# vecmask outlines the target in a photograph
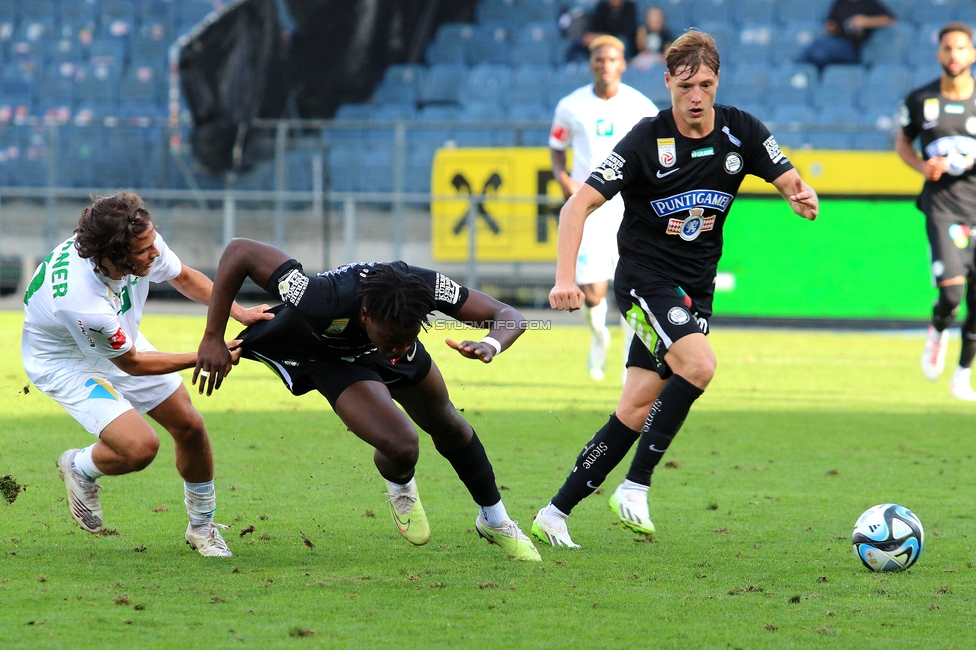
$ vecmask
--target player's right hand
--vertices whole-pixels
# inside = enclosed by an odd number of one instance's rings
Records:
[[[215,389],[219,389],[223,379],[240,358],[239,340],[225,342],[216,337],[205,336],[198,349],[196,365],[190,382],[195,386],[199,377],[199,394],[210,396]]]
[[[934,156],[925,161],[924,175],[927,181],[937,182],[948,169],[948,163],[946,158],[941,156]]]
[[[582,307],[584,300],[584,295],[581,289],[574,283],[570,283],[562,284],[557,282],[550,292],[549,296],[550,306],[554,309],[564,310],[570,312],[578,310]]]

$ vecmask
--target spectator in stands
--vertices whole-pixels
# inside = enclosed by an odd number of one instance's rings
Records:
[[[664,63],[664,53],[670,45],[673,40],[672,34],[668,28],[663,10],[659,7],[653,6],[647,9],[645,13],[645,23],[637,29],[636,47],[639,53],[633,58],[631,63],[638,69],[646,71],[654,65]]]
[[[601,35],[606,34],[614,36],[621,40],[625,46],[625,58],[629,58],[637,52],[635,41],[637,30],[637,14],[636,5],[633,0],[601,0],[594,10],[589,19],[588,31],[583,35],[582,39],[571,46],[568,56],[568,60],[578,60],[584,56],[589,57],[590,45],[594,39]]]
[[[860,62],[860,48],[870,35],[874,29],[893,25],[897,20],[890,10],[877,0],[835,0],[831,8],[825,23],[826,33],[814,40],[804,51],[797,62],[812,63],[822,70],[826,66],[832,64],[856,64]]]

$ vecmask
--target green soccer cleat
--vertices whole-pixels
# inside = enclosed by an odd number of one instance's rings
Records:
[[[635,532],[651,536],[655,535],[656,529],[649,516],[647,499],[645,494],[637,490],[624,490],[621,485],[614,493],[609,500],[609,507],[620,519],[623,524]]]
[[[565,518],[549,515],[544,515],[546,508],[542,508],[538,513],[533,523],[531,530],[532,535],[542,542],[557,547],[580,548],[578,544],[574,543],[569,534],[567,527]]]
[[[531,541],[520,529],[516,521],[508,520],[497,526],[489,526],[480,513],[476,520],[476,527],[478,534],[492,544],[500,546],[506,553],[510,559],[521,561],[541,561],[541,556]]]
[[[425,544],[430,540],[431,534],[429,524],[423,507],[419,499],[415,481],[411,481],[405,488],[399,488],[387,481],[389,491],[387,495],[393,520],[399,532],[411,543],[418,546]]]

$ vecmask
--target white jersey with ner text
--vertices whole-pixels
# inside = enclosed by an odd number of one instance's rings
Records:
[[[164,282],[176,278],[182,270],[182,263],[157,232],[154,242],[160,254],[153,262],[147,277],[128,275],[117,281],[100,274],[92,260],[79,257],[73,236],[56,247],[38,267],[24,297],[24,323],[22,339],[22,361],[29,378],[42,391],[49,380],[68,374],[97,371],[112,372],[118,370],[110,360],[129,351],[139,338],[139,326],[151,282]]]
[[[618,234],[620,264],[630,271],[658,276],[676,284],[695,297],[713,295],[717,265],[723,249],[722,229],[744,176],[750,173],[770,182],[793,168],[766,127],[754,116],[733,107],[715,104],[715,129],[701,139],[686,138],[678,132],[671,109],[664,110],[656,117],[640,121],[585,181],[607,198],[621,193],[625,204],[624,218]]]
[[[573,161],[570,177],[582,185],[595,165],[606,158],[613,148],[642,118],[657,116],[658,110],[652,101],[634,88],[621,83],[615,96],[605,100],[594,94],[592,84],[579,88],[562,99],[557,105],[549,139],[549,147],[562,152],[571,146],[573,153]],[[623,214],[623,204],[620,200],[608,202],[588,217],[584,225],[583,248],[603,242],[612,248],[615,244],[615,235]]]

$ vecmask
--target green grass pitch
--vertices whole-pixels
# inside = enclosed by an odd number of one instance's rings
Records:
[[[922,336],[717,329],[709,338],[719,357],[717,377],[684,424],[651,488],[651,511],[659,536],[651,543],[616,524],[605,500],[624,474],[627,461],[608,478],[605,491],[582,502],[569,521],[580,550],[541,548],[543,564],[512,563],[474,532],[476,509],[450,467],[423,435],[417,479],[434,535],[428,546],[412,548],[394,529],[368,447],[347,432],[320,396],[292,397],[264,367],[245,361],[214,398],[193,397],[208,423],[215,453],[219,521],[233,526],[225,535],[236,557],[205,560],[184,544],[185,512],[170,441],[163,431],[159,458],[144,472],[102,480],[106,526],[118,534],[93,536],[81,531],[69,517],[54,461],[64,448],[89,444],[92,439],[47,397],[30,389],[19,360],[20,313],[0,313],[0,441],[0,472],[26,488],[11,505],[0,500],[0,648],[377,648],[489,647],[498,648],[974,648],[976,462],[974,458],[976,406],[950,399],[947,378],[930,385],[917,368]],[[615,341],[606,382],[592,383],[584,373],[588,331],[566,326],[529,333],[490,366],[462,358],[441,343],[458,332],[434,331],[424,336],[451,389],[452,399],[484,440],[509,512],[528,531],[532,517],[560,485],[582,445],[612,412],[619,392],[619,336]],[[915,567],[901,574],[874,575],[861,566],[849,547],[853,521],[867,507],[890,500],[914,509],[926,528],[926,549]],[[143,329],[160,350],[194,350],[204,323],[200,316],[149,316]]]

